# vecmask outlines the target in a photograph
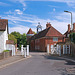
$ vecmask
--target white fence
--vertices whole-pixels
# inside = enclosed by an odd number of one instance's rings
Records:
[[[58,45],[51,45],[50,47],[48,43],[47,48],[47,53],[50,54],[48,53],[55,54],[59,54],[57,55],[61,56],[61,54],[71,54],[71,50],[70,45],[63,45],[63,47],[61,47],[61,45],[56,44]],[[51,49],[51,53],[50,51]]]
[[[15,49],[16,51],[15,46],[15,45],[10,44],[6,44],[6,50],[12,50],[12,56],[16,55],[15,54]]]

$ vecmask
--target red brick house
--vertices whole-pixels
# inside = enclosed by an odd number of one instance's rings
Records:
[[[70,32],[71,33],[75,33],[75,23],[73,23],[73,27],[72,31],[69,23],[68,25],[68,29],[64,34],[66,43],[69,39]]]
[[[48,43],[51,49],[51,45],[54,45],[58,42],[63,42],[64,40],[64,36],[58,31],[53,27],[52,27],[50,23],[47,23],[46,25],[46,29],[45,29],[31,37],[30,40],[30,50],[33,51],[47,51],[47,45]]]

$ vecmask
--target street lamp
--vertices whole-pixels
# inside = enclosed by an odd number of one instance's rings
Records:
[[[63,11],[71,14],[71,31],[72,29],[72,12],[67,11]]]

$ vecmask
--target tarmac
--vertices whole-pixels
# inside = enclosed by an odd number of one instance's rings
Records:
[[[25,60],[31,57],[31,56],[33,52],[30,52],[31,55],[30,55],[25,58],[23,57],[25,56],[22,56],[20,51],[18,51],[15,56],[13,56],[0,60],[0,68],[4,68],[5,67],[13,64],[19,62],[23,60]],[[70,61],[75,62],[75,59],[70,58],[66,56],[67,57],[63,56],[59,57],[60,56],[53,56],[56,57],[66,60]],[[46,55],[48,54],[46,53],[45,53]],[[36,53],[37,53],[37,52],[36,51]],[[39,54],[39,53],[38,52],[38,54]],[[50,55],[49,54],[49,56],[50,56]]]
[[[0,68],[4,68],[5,67],[13,64],[23,60],[27,59],[31,57],[30,55],[25,58],[23,57],[25,56],[22,56],[20,51],[18,51],[15,56],[11,56],[7,58],[0,60]]]

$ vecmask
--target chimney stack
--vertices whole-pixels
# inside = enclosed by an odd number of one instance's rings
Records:
[[[47,22],[46,27],[47,28],[51,27],[51,26],[50,22]]]
[[[68,24],[68,32],[70,32],[70,24]]]
[[[73,23],[73,31],[75,31],[75,23]]]

